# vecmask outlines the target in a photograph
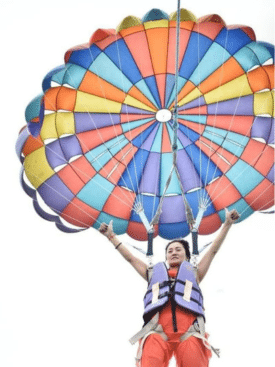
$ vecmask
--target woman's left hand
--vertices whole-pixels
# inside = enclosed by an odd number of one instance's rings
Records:
[[[227,208],[225,208],[226,215],[225,224],[230,224],[230,225],[236,222],[240,217],[240,215],[236,209],[234,209],[230,211],[229,212]]]
[[[115,233],[113,231],[113,221],[111,220],[108,226],[106,223],[101,223],[99,230],[100,234],[101,233],[109,239],[110,239],[115,236]]]

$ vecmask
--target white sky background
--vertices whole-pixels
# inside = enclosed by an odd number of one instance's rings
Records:
[[[79,234],[65,234],[56,229],[53,223],[42,220],[33,209],[31,200],[21,189],[18,178],[21,165],[15,155],[14,147],[19,129],[25,124],[24,117],[25,108],[31,99],[41,92],[41,82],[46,73],[62,63],[65,51],[75,45],[87,42],[96,28],[115,28],[124,17],[131,14],[141,17],[152,8],[157,7],[169,13],[176,10],[176,1],[128,1],[124,0],[86,1],[54,1],[40,2],[28,0],[2,0],[0,4],[1,58],[1,112],[2,132],[1,155],[1,214],[2,241],[0,247],[0,367],[44,367],[133,366],[136,349],[129,344],[128,340],[142,325],[142,300],[146,284],[101,235],[92,229]],[[274,216],[255,214],[243,222],[234,226],[202,285],[207,313],[207,329],[211,335],[213,344],[222,349],[222,359],[213,357],[210,366],[217,367],[272,365],[274,357],[274,274],[272,268],[275,254],[274,227]],[[190,10],[198,17],[213,13],[221,15],[227,24],[243,24],[251,26],[255,30],[257,38],[274,44],[274,1],[262,0],[261,5],[239,0],[223,1],[209,0],[182,2],[182,6]],[[165,241],[158,238],[155,242],[156,261],[162,260]],[[212,235],[200,238],[201,246],[213,239]],[[126,236],[122,236],[123,241],[135,242]]]

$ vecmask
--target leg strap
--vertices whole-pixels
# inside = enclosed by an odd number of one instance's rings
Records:
[[[164,340],[168,340],[168,338],[164,332],[160,324],[158,324],[159,317],[159,313],[157,313],[144,327],[129,340],[132,345],[136,343],[138,341],[142,339],[152,333],[158,333],[162,336]]]
[[[159,313],[157,313],[144,327],[129,340],[132,345],[139,341],[141,342],[138,349],[136,358],[137,366],[139,366],[142,355],[143,347],[146,340],[149,335],[156,333],[159,334],[166,342],[168,339],[167,335],[164,332],[161,325],[158,323],[159,317]],[[202,340],[206,348],[212,350],[220,358],[220,350],[210,345],[206,337],[205,332],[205,325],[203,317],[199,316],[194,323],[188,330],[187,332],[180,337],[180,341],[182,342],[186,340],[192,336],[196,337]]]
[[[136,365],[139,366],[142,355],[143,347],[146,340],[149,335],[156,333],[160,335],[166,342],[168,339],[167,335],[164,332],[161,325],[159,324],[158,323],[159,317],[159,313],[157,313],[142,329],[129,340],[132,345],[136,343],[136,342],[140,340],[140,344],[138,349],[137,352],[136,361]]]
[[[198,338],[202,340],[206,348],[210,349],[211,350],[219,357],[220,357],[220,350],[210,345],[206,337],[205,332],[205,325],[203,317],[199,316],[196,320],[194,324],[189,328],[187,332],[180,337],[180,341],[184,341],[188,339],[189,337],[193,336]]]

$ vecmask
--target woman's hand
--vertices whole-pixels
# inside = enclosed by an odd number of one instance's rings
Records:
[[[147,265],[142,261],[138,258],[133,255],[121,242],[119,238],[116,235],[113,230],[113,221],[111,220],[109,224],[103,223],[100,225],[99,232],[106,236],[114,246],[117,251],[123,256],[125,260],[129,262],[140,275],[146,280],[147,280]]]
[[[105,236],[110,240],[111,238],[115,236],[115,234],[113,230],[113,221],[111,220],[108,226],[106,223],[102,223],[100,226],[99,231],[101,233]]]
[[[228,232],[230,231],[231,225],[239,219],[240,215],[235,209],[228,211],[226,207],[225,210],[226,218],[224,224],[215,240],[212,243],[212,244],[210,248],[201,260],[198,266],[198,275],[199,283],[203,279],[207,272],[213,259],[220,248]]]
[[[229,212],[227,208],[225,208],[226,219],[225,220],[225,224],[230,225],[234,223],[240,218],[240,214],[238,213],[236,209],[234,209],[230,211]]]

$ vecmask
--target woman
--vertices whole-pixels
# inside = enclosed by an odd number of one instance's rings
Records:
[[[163,263],[157,263],[148,274],[148,267],[144,262],[137,258],[122,244],[113,231],[112,224],[101,224],[99,231],[107,237],[121,254],[148,283],[148,289],[145,295],[144,302],[145,309],[144,313],[145,327],[131,340],[135,342],[138,338],[140,342],[137,359],[138,363],[142,367],[167,367],[173,354],[179,367],[207,367],[211,356],[210,346],[207,342],[207,335],[204,330],[204,314],[203,301],[199,285],[205,276],[213,259],[220,248],[232,224],[240,217],[236,210],[226,211],[226,219],[217,237],[213,242],[210,248],[199,263],[197,269],[193,268],[189,262],[190,258],[190,252],[188,242],[184,240],[176,240],[169,242],[166,248],[166,261],[169,268]]]

